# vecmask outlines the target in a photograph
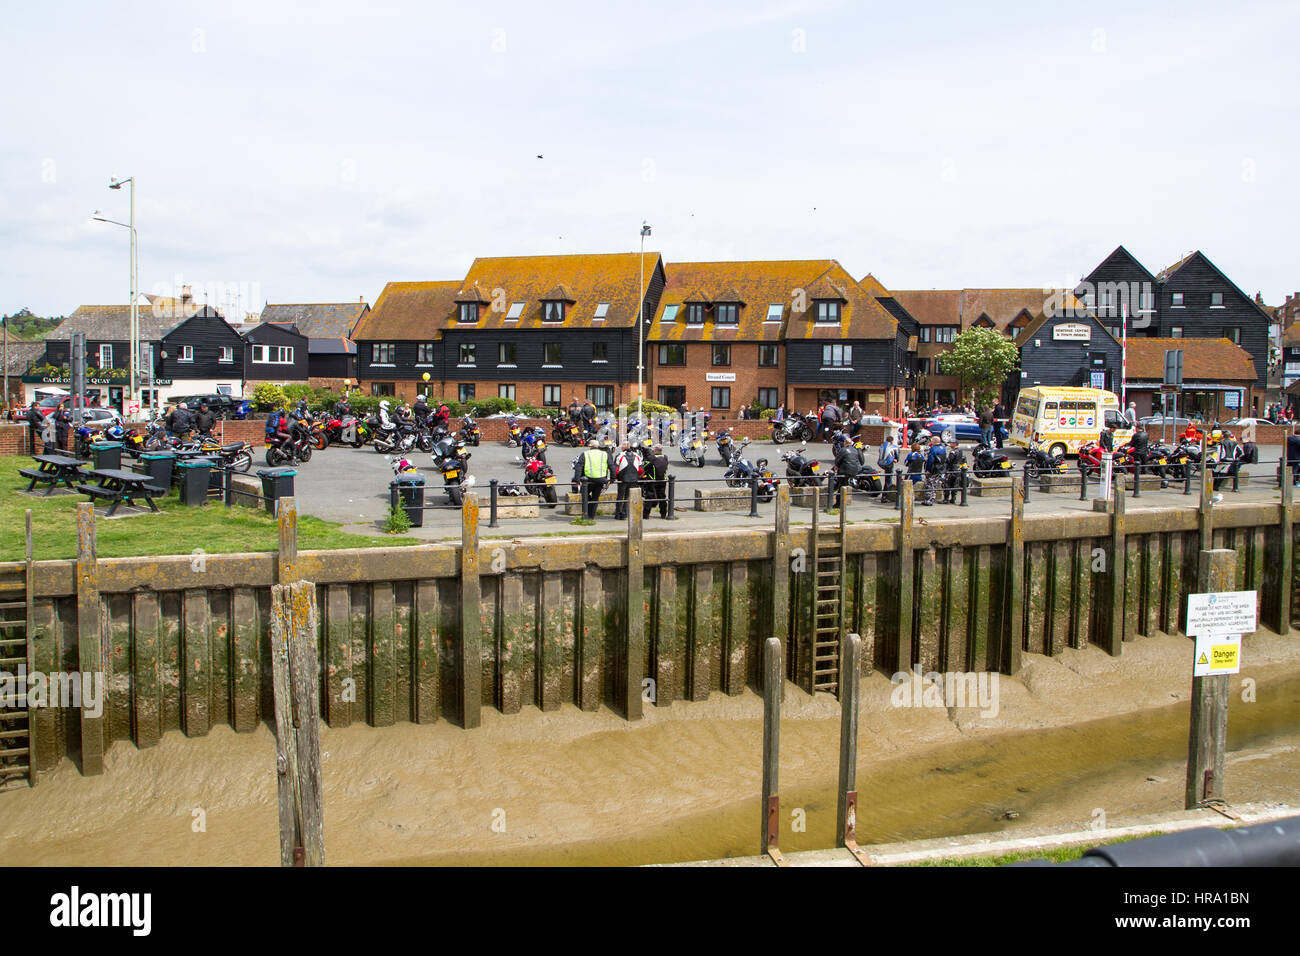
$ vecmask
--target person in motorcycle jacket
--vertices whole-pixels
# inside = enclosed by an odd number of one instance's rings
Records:
[[[393,424],[389,414],[390,404],[386,399],[379,403],[378,411],[381,426],[387,427]]]
[[[405,404],[401,404],[396,410],[394,414],[394,421],[400,429],[408,428],[414,425],[415,421],[415,417],[410,407]]]
[[[614,464],[613,473],[618,485],[614,518],[625,520],[628,516],[629,499],[631,489],[637,486],[642,476],[643,461],[639,451],[625,440],[621,445]]]
[[[421,426],[426,425],[432,412],[427,403],[426,396],[422,393],[418,395],[411,411],[415,422]]]
[[[201,435],[209,435],[214,427],[216,419],[215,415],[211,412],[206,402],[201,402],[199,409],[194,418],[193,426],[195,431]]]
[[[290,417],[291,421],[310,420],[310,414],[305,399],[300,399],[293,409],[290,413]]]
[[[336,401],[333,407],[333,416],[341,421],[352,415],[352,408],[349,402],[345,396]]]
[[[879,450],[877,464],[883,473],[883,487],[886,492],[893,486],[894,470],[898,460],[899,448],[894,442],[892,433],[886,431],[885,436]]]
[[[847,440],[847,436],[842,432],[838,432],[833,439],[834,468],[835,474],[833,479],[832,494],[838,496],[840,487],[851,484],[851,480],[860,474],[862,466],[861,456],[857,448]]]
[[[449,407],[444,402],[439,404],[437,409],[432,416],[432,427],[437,428],[447,429],[449,421],[450,413]]]
[[[661,518],[667,519],[669,516],[666,490],[669,467],[669,463],[661,444],[654,444],[651,450],[651,456],[644,466],[643,503],[643,518],[648,518],[653,508],[658,507]]]
[[[1135,468],[1139,472],[1145,471],[1150,459],[1149,439],[1143,424],[1139,423],[1134,426],[1134,432],[1130,444],[1132,448]],[[1162,481],[1162,487],[1167,487],[1167,481]]]
[[[923,498],[920,504],[925,505],[933,505],[941,488],[942,478],[946,469],[947,453],[940,441],[936,438],[932,438],[928,450],[925,455],[925,473]]]
[[[948,440],[948,447],[945,459],[944,488],[943,500],[945,504],[955,503],[958,499],[959,493],[964,477],[966,460],[955,436]]]

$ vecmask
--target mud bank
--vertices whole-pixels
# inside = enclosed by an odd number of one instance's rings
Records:
[[[752,692],[733,698],[715,693],[708,701],[647,708],[645,719],[632,725],[611,712],[582,713],[568,706],[550,714],[527,708],[512,717],[485,710],[482,728],[468,732],[447,723],[323,729],[327,862],[334,865],[377,863],[494,864],[638,864],[754,854],[757,850],[761,701]],[[978,709],[894,708],[888,676],[875,673],[864,685],[859,764],[860,840],[870,843],[1091,821],[1104,812],[1109,820],[1181,807],[1192,645],[1185,638],[1158,637],[1127,642],[1118,660],[1093,649],[1068,650],[1054,658],[1028,654],[1019,677],[1000,679],[997,716],[982,716]],[[118,742],[106,755],[104,776],[84,779],[67,760],[35,789],[0,794],[0,858],[11,865],[157,864],[274,865],[278,862],[273,737],[266,725],[244,735],[219,726],[198,740],[169,733],[157,747],[142,751]],[[1300,804],[1300,641],[1263,632],[1247,640],[1245,671],[1234,679],[1229,728],[1228,800]],[[833,845],[839,705],[829,696],[813,698],[790,686],[782,724],[782,847],[790,852]]]

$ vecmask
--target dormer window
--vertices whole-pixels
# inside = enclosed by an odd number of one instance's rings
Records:
[[[700,325],[704,324],[704,319],[705,307],[703,303],[689,303],[686,307],[686,318],[687,324]]]
[[[543,303],[543,310],[542,321],[547,322],[560,323],[564,321],[565,315],[565,307],[566,303],[562,301],[547,301]]]
[[[816,322],[819,324],[839,324],[841,317],[841,302],[832,300],[823,300],[816,303]]]
[[[479,318],[479,304],[475,302],[461,303],[459,307],[458,321],[461,323],[477,323]]]
[[[733,325],[738,324],[738,318],[739,306],[735,303],[725,303],[715,305],[715,323],[721,325]]]

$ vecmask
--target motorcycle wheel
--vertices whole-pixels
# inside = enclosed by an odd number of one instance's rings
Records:
[[[763,503],[767,503],[773,500],[774,494],[773,490],[765,490],[761,485],[758,496],[758,500]]]
[[[462,491],[459,484],[449,484],[446,489],[450,502],[453,506],[461,506],[462,502]]]
[[[700,455],[695,461],[695,463],[698,467],[703,468],[705,464],[704,456]]]
[[[422,452],[427,453],[431,453],[434,447],[434,443],[431,435],[422,435],[419,440],[419,447]]]
[[[359,436],[352,440],[350,444],[353,449],[360,449],[364,444],[364,439]]]
[[[555,486],[548,484],[544,488],[544,497],[548,507],[555,507],[557,503],[558,498]]]
[[[265,459],[267,466],[273,468],[278,466],[281,462],[280,452],[274,447],[266,449]]]
[[[235,454],[231,461],[231,468],[243,474],[247,474],[251,467],[252,461],[252,454],[246,451]]]
[[[389,450],[389,446],[385,443],[376,440],[374,443],[374,450],[379,454],[384,454]]]
[[[305,464],[305,463],[309,462],[312,456],[313,448],[310,443],[305,443],[298,456],[300,461]]]
[[[1026,463],[1026,476],[1028,480],[1032,481],[1037,479],[1039,475],[1038,467],[1032,463]]]
[[[784,429],[774,429],[772,435],[771,441],[775,444],[783,444],[786,440]]]
[[[470,444],[474,447],[478,447],[480,444],[481,438],[474,438]]]
[[[313,435],[312,443],[317,450],[325,450],[329,443],[329,439],[322,431]]]

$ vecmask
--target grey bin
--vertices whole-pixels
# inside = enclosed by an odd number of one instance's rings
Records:
[[[266,503],[266,510],[275,515],[278,510],[278,501],[284,497],[292,497],[294,493],[294,477],[297,473],[296,469],[284,466],[266,469],[259,469],[257,473],[262,483],[262,493]]]
[[[180,481],[179,496],[181,504],[189,506],[201,506],[207,504],[209,482],[214,462],[209,459],[198,458],[180,462],[177,466]]]
[[[417,473],[400,474],[390,482],[390,503],[392,508],[397,508],[400,502],[408,517],[412,527],[422,527],[425,501],[425,475]]]
[[[92,458],[95,470],[117,470],[121,468],[122,444],[115,442],[98,442],[91,445]]]
[[[174,453],[170,451],[142,452],[140,456],[141,466],[137,470],[151,478],[151,484],[165,492],[171,487],[175,458]]]

